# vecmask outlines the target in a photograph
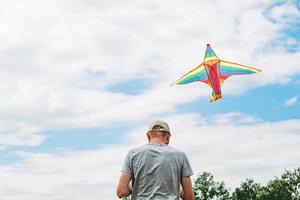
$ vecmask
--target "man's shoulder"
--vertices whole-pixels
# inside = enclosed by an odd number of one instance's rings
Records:
[[[185,154],[183,151],[178,149],[171,146],[168,146],[168,150],[167,150],[169,155],[172,155],[180,159],[184,159],[183,158]]]
[[[131,154],[136,154],[153,149],[157,149],[158,148],[172,153],[181,154],[181,155],[185,154],[184,152],[176,148],[169,145],[153,145],[148,143],[148,144],[143,145],[136,147],[130,149],[129,152]]]
[[[167,147],[168,147],[170,151],[181,153],[185,153],[184,152],[174,147],[168,145]]]
[[[184,153],[184,152],[180,150],[169,145],[158,145],[154,144],[154,145],[149,143],[147,144],[146,144],[136,147],[130,149],[129,151],[130,153],[134,153],[150,149],[159,148],[165,149],[171,151],[180,153]]]
[[[129,152],[130,154],[134,154],[144,150],[145,149],[147,149],[147,144],[144,145],[136,147],[130,149]]]

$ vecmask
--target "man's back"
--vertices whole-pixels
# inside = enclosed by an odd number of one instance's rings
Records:
[[[168,146],[170,140],[171,134],[169,125],[164,120],[156,120],[150,123],[147,134],[148,144],[135,149],[130,150],[126,157],[118,185],[116,193],[119,198],[127,197],[127,196],[132,195],[131,200],[179,200],[180,192],[180,184],[182,187],[182,196],[183,200],[194,200],[194,196],[191,179],[190,177],[193,173],[186,155],[182,152]],[[133,184],[129,184],[131,180]]]
[[[133,188],[132,189],[132,200],[160,200],[178,200],[180,195],[180,188],[181,178],[184,176],[191,176],[193,173],[187,158],[185,154],[182,152],[165,144],[150,144],[150,143],[137,148],[131,150],[128,154],[125,161],[122,171],[130,173],[132,181]]]

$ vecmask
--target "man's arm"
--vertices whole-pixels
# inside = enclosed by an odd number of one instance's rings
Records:
[[[181,184],[182,186],[183,192],[182,199],[185,200],[194,200],[194,194],[192,186],[192,184],[190,176],[184,176],[183,175]]]
[[[132,191],[129,185],[131,179],[130,174],[126,172],[122,172],[120,177],[117,189],[117,192],[116,193],[119,198],[121,198],[129,196],[132,192]]]

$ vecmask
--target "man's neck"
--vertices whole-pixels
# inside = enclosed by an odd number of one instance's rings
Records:
[[[151,144],[166,144],[166,142],[162,140],[156,140],[154,139],[149,142]]]

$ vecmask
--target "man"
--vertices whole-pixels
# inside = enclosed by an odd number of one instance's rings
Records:
[[[186,155],[182,152],[169,146],[169,140],[171,136],[168,124],[164,121],[160,120],[156,120],[151,123],[148,130],[147,135],[149,143],[138,148],[130,150],[126,157],[122,171],[117,189],[117,196],[120,198],[126,197],[130,195],[132,200],[179,200],[180,196],[181,196],[183,200],[194,200],[194,196],[190,177],[193,173]]]

